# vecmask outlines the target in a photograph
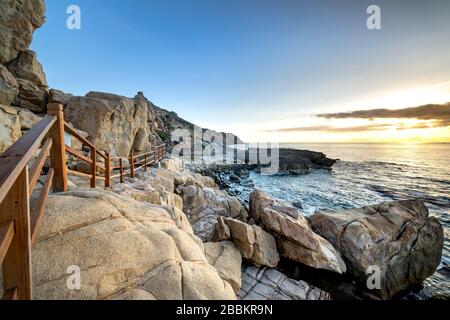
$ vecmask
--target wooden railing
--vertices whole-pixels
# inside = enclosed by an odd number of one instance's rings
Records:
[[[46,202],[51,188],[55,191],[67,191],[66,164],[63,156],[64,144],[64,123],[62,106],[58,104],[49,104],[47,115],[4,153],[0,157],[0,264],[3,270],[3,288],[4,292],[3,299],[15,299],[26,300],[32,298],[31,253],[31,248],[35,239],[44,211]],[[41,191],[36,209],[30,212],[30,198],[41,175],[41,171],[48,156],[50,156],[51,167],[48,171],[44,184]],[[40,149],[39,154],[30,169],[28,164],[33,156]]]
[[[128,175],[132,178],[134,178],[136,173],[140,170],[144,169],[146,172],[148,167],[156,164],[164,158],[166,153],[165,144],[161,144],[154,147],[153,151],[137,155],[132,155],[127,158],[115,157],[110,159],[113,164],[116,164],[110,167],[111,170],[118,170],[118,173],[111,176],[110,175],[110,179],[120,178],[120,183],[124,183],[124,177]],[[126,163],[128,163],[128,170],[126,170]],[[126,162],[123,160],[127,160]]]
[[[64,192],[68,191],[67,174],[69,173],[90,178],[92,188],[95,188],[97,179],[104,179],[106,187],[110,186],[111,180],[116,177],[120,177],[120,183],[124,182],[124,175],[130,174],[133,178],[136,171],[155,164],[165,156],[165,145],[158,146],[151,152],[128,158],[130,166],[129,172],[124,170],[123,158],[111,158],[108,152],[102,151],[80,135],[76,130],[64,121],[63,106],[59,104],[49,104],[47,115],[4,153],[0,157],[0,265],[3,271],[3,299],[12,299],[27,300],[32,299],[31,250],[34,242],[45,210],[45,206],[51,189],[55,192]],[[87,174],[67,169],[66,153],[91,165],[91,173]],[[47,172],[34,210],[30,210],[30,199],[41,176],[44,166],[48,157],[50,157],[50,167]],[[64,144],[64,131],[66,131],[80,141],[84,147],[89,148],[89,156]],[[39,153],[29,169],[29,164],[37,150]],[[119,169],[119,174],[111,177],[111,171]],[[97,176],[98,167],[104,172],[104,176]],[[119,167],[110,166],[115,161],[119,161]],[[103,164],[98,162],[97,158],[103,159]]]

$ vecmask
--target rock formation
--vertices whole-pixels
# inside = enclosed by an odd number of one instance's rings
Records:
[[[345,260],[350,274],[357,279],[361,287],[367,289],[367,281],[369,277],[376,269],[368,269],[375,267],[380,269],[381,288],[370,291],[382,299],[388,299],[414,285],[419,284],[434,273],[440,262],[443,244],[443,229],[435,217],[430,217],[427,209],[422,202],[414,201],[400,201],[398,202],[388,202],[359,209],[345,210],[337,212],[318,212],[310,218],[313,229],[333,244]]]
[[[327,293],[319,289],[314,287],[303,281],[297,281],[289,278],[277,270],[267,268],[259,269],[255,267],[246,267],[243,274],[242,287],[238,294],[238,298],[241,300],[330,300],[330,295]]]
[[[90,92],[84,97],[75,96],[67,98],[65,109],[65,119],[70,122],[77,128],[89,133],[89,140],[98,147],[103,150],[108,150],[112,155],[126,157],[133,153],[141,153],[151,151],[158,139],[150,129],[148,125],[149,121],[150,107],[143,98],[139,96],[133,99],[111,94],[95,92]],[[150,142],[153,137],[154,142],[153,146]]]
[[[183,198],[184,211],[192,225],[193,228],[196,235],[200,237],[203,241],[208,242],[212,240],[215,226],[220,216],[233,218],[246,219],[247,213],[245,209],[237,198],[231,196],[222,190],[210,188],[202,188],[192,185],[182,186],[177,188],[177,192]]]
[[[339,254],[331,244],[326,240],[313,232],[307,220],[300,214],[296,208],[280,201],[275,201],[260,191],[256,190],[250,196],[250,217],[254,219],[263,229],[275,236],[277,240],[278,251],[281,255],[314,268],[330,270],[339,273],[345,273],[346,267]]]
[[[182,212],[172,207],[161,207],[135,201],[129,198],[106,191],[85,189],[51,196],[46,211],[33,252],[33,268],[34,294],[36,299],[119,299],[128,298],[163,299],[235,299],[231,285],[221,279],[215,268],[209,264],[204,254],[201,242],[196,238],[188,221]],[[67,285],[68,277],[67,269],[74,265],[80,270],[81,282],[80,290],[70,290]]]
[[[45,5],[43,0],[16,1],[12,0],[0,1],[0,105],[4,105],[0,121],[5,127],[1,129],[1,137],[0,154],[21,137],[21,132],[16,130],[17,126],[11,111],[6,112],[9,116],[5,115],[5,108],[11,106],[29,109],[34,112],[41,113],[46,110],[48,88],[45,75],[41,65],[38,61],[35,52],[29,50],[34,30],[42,26],[45,21]],[[20,126],[28,130],[28,123]]]
[[[227,240],[231,239],[236,245],[240,251],[242,256],[257,267],[265,266],[272,267],[276,267],[280,259],[277,251],[275,238],[258,226],[254,225],[252,226],[240,221],[233,219],[220,217],[215,230],[214,239],[224,238],[223,240]],[[224,232],[220,230],[229,230]]]
[[[11,107],[4,105],[0,105],[0,153],[4,152],[7,148],[20,138],[21,134],[21,127],[17,110]]]
[[[205,253],[206,257],[208,261],[217,271],[222,279],[231,285],[236,294],[240,290],[241,286],[241,268],[242,260],[240,252],[237,248],[232,242],[228,241],[224,241],[219,243],[204,243]]]

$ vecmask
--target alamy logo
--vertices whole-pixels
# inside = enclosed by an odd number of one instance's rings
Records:
[[[374,265],[368,267],[366,272],[369,276],[366,284],[368,289],[371,290],[381,290],[381,269],[378,265]]]
[[[80,290],[81,288],[81,270],[79,266],[74,265],[67,267],[67,272],[70,276],[68,278],[66,283],[69,290]]]
[[[75,5],[71,5],[67,8],[66,13],[70,15],[69,16],[66,21],[66,25],[69,30],[80,30],[81,28],[81,10],[79,6]]]
[[[367,28],[370,30],[380,30],[381,28],[381,8],[377,5],[370,5],[367,9],[367,14],[371,14],[370,15],[367,20]]]

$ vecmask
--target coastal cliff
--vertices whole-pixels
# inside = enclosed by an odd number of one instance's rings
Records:
[[[420,284],[435,271],[439,264],[443,243],[443,228],[419,200],[387,202],[374,206],[335,212],[319,212],[308,219],[292,204],[273,199],[259,190],[247,179],[249,193],[238,199],[228,188],[248,175],[249,167],[215,168],[211,166],[197,168],[176,158],[167,157],[156,167],[121,182],[114,180],[112,186],[101,189],[89,189],[81,177],[69,177],[70,191],[50,195],[36,243],[32,250],[34,295],[38,299],[161,299],[251,299],[326,300],[344,296],[348,298],[391,299]],[[80,134],[113,155],[124,156],[149,150],[163,141],[171,145],[180,142],[169,137],[175,129],[194,130],[195,125],[168,111],[154,105],[140,92],[133,98],[93,91],[83,96],[74,96],[48,87],[44,71],[35,53],[29,50],[33,32],[45,22],[45,5],[43,0],[0,1],[0,154],[45,115],[48,101],[64,104],[64,116]],[[330,170],[335,161],[318,152],[280,149],[280,168],[284,173],[305,174],[317,169]],[[81,271],[81,287],[76,291],[67,286],[69,268],[74,266]],[[367,286],[371,266],[380,269],[380,285]],[[329,284],[319,281],[324,274],[333,279]],[[243,143],[237,136],[232,135],[235,144]],[[69,158],[67,166],[80,166]],[[231,170],[223,180],[223,170]],[[82,145],[72,145],[77,149],[82,149]]]

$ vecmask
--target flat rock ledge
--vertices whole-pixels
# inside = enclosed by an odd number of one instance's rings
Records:
[[[265,268],[259,269],[252,266],[244,268],[242,287],[238,294],[238,298],[241,300],[331,300],[330,295],[326,292],[314,287],[303,281],[297,281],[289,278],[277,270],[269,268]]]

